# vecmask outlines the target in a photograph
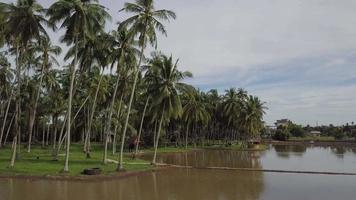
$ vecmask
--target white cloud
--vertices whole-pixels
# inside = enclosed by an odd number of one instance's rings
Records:
[[[312,124],[317,121],[321,123],[334,123],[338,124],[354,120],[356,116],[356,16],[356,0],[199,0],[156,0],[156,7],[171,9],[177,13],[178,18],[167,25],[168,37],[159,37],[159,49],[180,59],[180,68],[192,71],[196,77],[190,82],[205,89],[209,87],[217,88],[221,90],[228,87],[245,87],[268,103],[269,108],[266,120],[270,123],[279,118],[287,117],[304,124]],[[122,21],[126,15],[117,12],[123,5],[124,1],[106,0],[100,0],[113,16],[113,21],[107,27],[116,28],[115,22]],[[47,7],[54,1],[44,0],[38,0]],[[52,34],[54,39],[58,41],[58,34]]]

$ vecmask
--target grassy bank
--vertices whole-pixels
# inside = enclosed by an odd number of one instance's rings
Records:
[[[307,136],[305,137],[293,137],[289,138],[289,141],[336,141],[335,138],[330,136],[331,137],[327,136],[315,137],[311,136]]]
[[[196,149],[197,148],[191,147],[193,146],[188,146],[186,150],[185,147],[174,147],[168,146],[166,147],[161,147],[157,149],[157,152],[160,153],[182,153],[192,151]],[[154,148],[147,148],[149,149],[144,149],[143,152],[146,153],[154,153]]]
[[[60,171],[63,169],[64,163],[64,155],[60,153],[59,161],[53,161],[52,148],[50,147],[43,149],[39,146],[34,145],[30,153],[26,153],[26,149],[22,149],[20,157],[16,162],[14,168],[9,168],[10,158],[12,152],[11,151],[10,147],[7,147],[0,149],[0,175],[15,175],[19,174],[24,175],[34,175],[38,176],[49,175],[61,175]],[[70,173],[65,175],[71,176],[80,175],[84,168],[100,167],[105,175],[116,171],[117,164],[113,163],[109,163],[106,165],[102,165],[103,150],[101,146],[97,145],[93,145],[93,147],[90,160],[89,158],[88,160],[82,150],[82,145],[72,144],[70,152]],[[151,169],[153,168],[148,161],[140,160],[141,159],[131,160],[131,153],[125,153],[124,166],[126,171],[141,171]],[[118,154],[114,155],[112,155],[110,150],[108,158],[114,160],[118,160]]]
[[[247,151],[262,151],[267,149],[267,145],[263,144],[256,145],[252,147],[247,147],[241,143],[236,143],[238,144],[224,145],[225,144],[218,145],[214,145],[202,147],[205,149],[219,149],[230,150]]]
[[[27,153],[25,148],[22,147],[21,153],[13,168],[9,168],[11,153],[10,145],[0,149],[0,175],[19,175],[40,176],[44,176],[48,175],[57,176],[65,175],[70,176],[76,176],[81,174],[84,169],[97,167],[101,168],[104,175],[116,173],[117,164],[114,163],[102,164],[103,153],[103,149],[102,145],[92,145],[91,159],[87,159],[85,154],[83,152],[82,145],[76,144],[72,144],[70,152],[70,172],[66,174],[61,173],[64,165],[64,155],[62,151],[57,162],[53,160],[52,151],[52,147],[41,148],[41,146],[33,145],[32,148],[31,153]],[[186,149],[183,147],[179,148],[175,147],[161,147],[158,149],[158,153],[180,153],[192,151],[196,149],[217,149],[240,150],[266,150],[266,145],[261,144],[256,148],[244,148],[240,143],[228,146],[222,145],[216,145],[200,147],[195,148],[191,145]],[[138,159],[132,160],[132,153],[126,152],[124,158],[124,167],[127,172],[134,172],[150,170],[154,168],[149,161]],[[152,147],[147,149],[141,150],[141,154],[151,154],[155,151]],[[113,156],[110,149],[108,155],[108,159],[114,160],[118,160],[118,152]]]

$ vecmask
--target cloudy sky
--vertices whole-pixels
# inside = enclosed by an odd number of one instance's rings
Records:
[[[159,49],[180,59],[181,69],[193,71],[195,78],[188,81],[203,90],[216,88],[221,92],[230,87],[241,87],[246,89],[252,94],[259,96],[269,107],[265,120],[270,124],[281,118],[288,118],[297,123],[314,125],[319,124],[342,124],[347,122],[356,121],[356,0],[203,0],[156,0],[156,9],[163,8],[174,10],[177,14],[178,19],[167,24],[168,37],[159,37]],[[124,1],[112,0],[100,0],[101,4],[107,7],[114,18],[107,28],[114,28],[116,22],[124,20],[125,14],[117,12],[123,5]],[[54,1],[46,0],[38,0],[46,7]],[[52,38],[58,38],[58,34],[54,34]]]

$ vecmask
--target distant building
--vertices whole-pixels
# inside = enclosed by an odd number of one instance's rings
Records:
[[[288,126],[291,122],[290,120],[286,119],[280,119],[282,120],[277,120],[275,123],[275,125],[277,128],[281,126],[286,127],[284,126]]]
[[[320,131],[316,131],[314,130],[309,132],[310,136],[316,137],[320,137],[321,133]]]

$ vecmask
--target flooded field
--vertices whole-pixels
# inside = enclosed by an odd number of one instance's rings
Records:
[[[332,175],[312,175],[306,174],[254,172],[226,170],[190,169],[173,169],[164,170],[118,180],[87,182],[38,180],[33,181],[29,180],[6,179],[0,180],[0,200],[74,200],[78,199],[95,200],[127,200],[150,199],[155,200],[159,199],[182,200],[238,200],[317,200],[354,199],[356,180],[356,176]],[[264,152],[205,150],[195,152],[174,154],[164,154],[159,157],[159,161],[169,163],[182,165],[201,166],[246,167],[250,168],[327,171],[346,172],[356,172],[356,149],[346,148],[291,146],[272,146]]]

